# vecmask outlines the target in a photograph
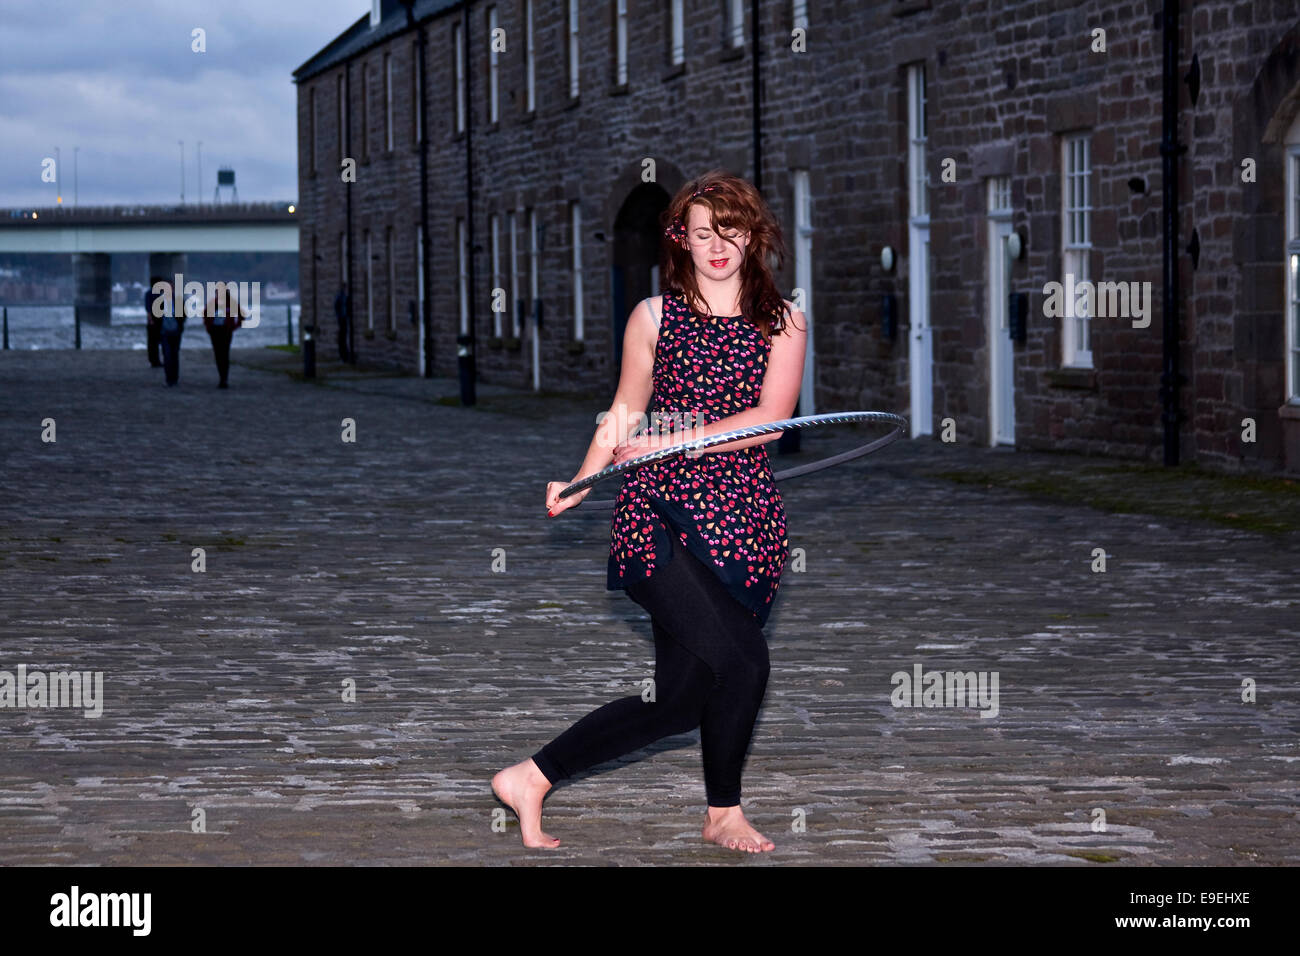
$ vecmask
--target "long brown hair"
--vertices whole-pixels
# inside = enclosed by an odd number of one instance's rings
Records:
[[[698,203],[708,208],[711,227],[716,233],[731,228],[751,234],[741,266],[741,288],[740,299],[742,314],[759,329],[765,340],[770,341],[774,331],[784,331],[786,311],[783,298],[773,278],[769,262],[774,259],[777,270],[783,266],[786,252],[780,228],[765,201],[750,182],[719,169],[714,169],[683,185],[660,218],[665,231],[661,233],[665,288],[680,292],[698,315],[710,314],[697,285],[694,263],[690,253],[670,233],[684,237],[690,206]]]

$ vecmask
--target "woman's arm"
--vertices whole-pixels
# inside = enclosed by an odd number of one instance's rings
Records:
[[[610,409],[597,416],[598,427],[574,482],[599,472],[610,464],[615,448],[625,442],[631,433],[643,423],[653,390],[652,376],[657,329],[644,299],[630,313],[625,332],[620,380]]]

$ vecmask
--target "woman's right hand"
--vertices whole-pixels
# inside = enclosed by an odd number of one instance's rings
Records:
[[[549,482],[547,486],[546,499],[546,506],[548,510],[548,516],[554,516],[582,502],[590,491],[592,486],[560,500],[559,493],[565,488],[579,479],[575,478],[567,482]]]

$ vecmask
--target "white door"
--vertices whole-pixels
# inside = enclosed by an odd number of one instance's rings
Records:
[[[933,401],[932,374],[932,332],[930,322],[929,271],[929,226],[911,225],[910,230],[910,246],[912,257],[909,269],[909,329],[910,415],[911,437],[932,434]]]
[[[988,390],[989,445],[1015,445],[1015,377],[1011,344],[1011,326],[1008,313],[1008,299],[1011,289],[1011,257],[1006,250],[1006,241],[1011,233],[1011,219],[990,219],[989,223],[988,252]]]
[[[794,272],[795,288],[803,290],[802,301],[793,303],[804,312],[807,328],[805,346],[805,354],[797,415],[804,416],[815,414],[814,399],[815,372],[814,313],[812,282],[813,273],[811,262],[813,231],[811,220],[811,190],[808,170],[800,169],[793,172],[795,222],[794,239]]]

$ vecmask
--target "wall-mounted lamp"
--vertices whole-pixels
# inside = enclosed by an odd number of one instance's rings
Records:
[[[882,269],[887,272],[892,272],[896,263],[896,257],[892,246],[887,245],[882,248],[880,258]]]
[[[1022,257],[1024,250],[1024,242],[1018,230],[1013,230],[1007,238],[1007,250],[1009,257],[1013,260],[1018,260]]]

